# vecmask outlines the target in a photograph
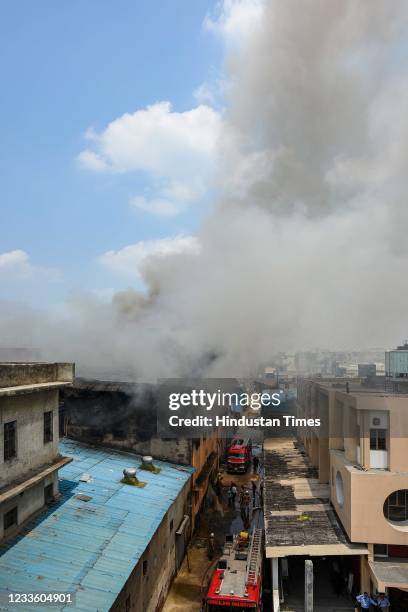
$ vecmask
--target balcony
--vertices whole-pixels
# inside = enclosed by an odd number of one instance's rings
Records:
[[[343,451],[334,450],[330,451],[330,472],[331,476],[330,499],[351,541],[358,542],[383,544],[408,545],[408,529],[402,528],[387,519],[384,513],[384,505],[389,496],[396,491],[406,489],[406,473],[393,472],[383,468],[375,468],[365,469],[359,465],[348,460]],[[385,459],[381,457],[381,465],[385,465]]]

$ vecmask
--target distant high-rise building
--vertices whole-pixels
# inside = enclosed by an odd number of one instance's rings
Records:
[[[394,350],[388,351],[385,354],[385,376],[392,378],[408,378],[408,342],[405,342],[404,344],[398,347]]]

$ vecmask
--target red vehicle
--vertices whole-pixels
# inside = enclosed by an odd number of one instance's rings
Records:
[[[209,586],[206,599],[206,612],[221,612],[228,608],[238,609],[242,611],[258,612],[262,611],[262,560],[263,556],[262,545],[262,529],[254,529],[252,533],[242,532],[238,535],[227,537],[223,553],[212,576]]]
[[[234,439],[231,444],[228,450],[227,468],[228,472],[238,472],[245,473],[250,466],[252,454],[252,445],[250,439]]]

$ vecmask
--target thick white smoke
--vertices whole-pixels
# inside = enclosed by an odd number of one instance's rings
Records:
[[[196,374],[236,376],[247,374],[278,351],[323,346],[334,349],[389,345],[398,342],[407,330],[408,267],[407,210],[408,76],[405,72],[407,8],[406,1],[306,0],[266,2],[262,17],[242,45],[234,45],[226,52],[227,112],[219,145],[218,201],[199,232],[200,253],[147,259],[142,274],[149,290],[145,296],[130,291],[116,295],[110,305],[86,297],[72,306],[72,316],[63,322],[45,323],[38,314],[27,333],[34,345],[47,347],[47,357],[77,360],[79,372],[151,380],[157,377]],[[9,332],[20,317],[12,313],[3,319]]]

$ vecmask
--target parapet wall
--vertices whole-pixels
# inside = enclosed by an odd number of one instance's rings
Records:
[[[36,384],[56,382],[73,382],[74,378],[74,363],[0,363],[0,388],[4,388]]]

